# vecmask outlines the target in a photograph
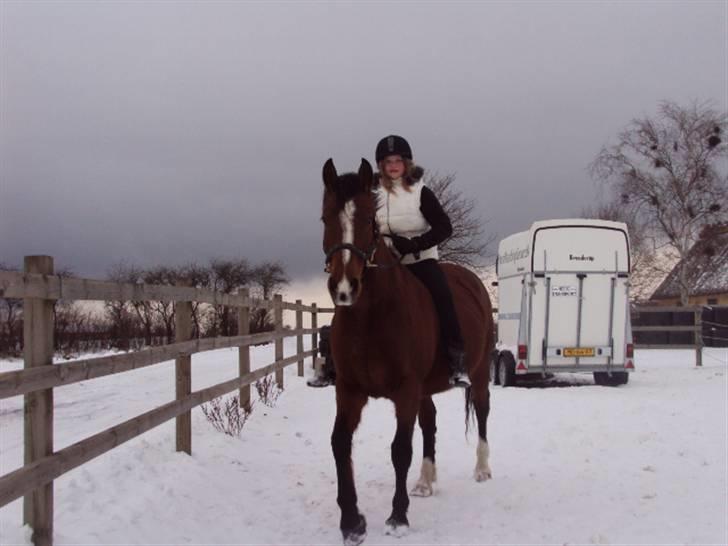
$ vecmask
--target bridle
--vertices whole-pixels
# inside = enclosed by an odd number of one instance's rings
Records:
[[[400,264],[401,256],[396,262],[389,264],[378,264],[373,261],[375,253],[381,237],[392,237],[388,234],[381,234],[378,227],[376,220],[372,220],[373,226],[373,240],[371,246],[365,251],[350,243],[341,243],[334,245],[325,252],[326,256],[325,261],[325,272],[330,274],[330,263],[336,253],[347,249],[360,258],[365,262],[367,268],[390,268]]]
[[[343,243],[337,244],[330,248],[326,253],[325,272],[330,273],[330,264],[334,254],[347,249],[365,261],[367,267],[378,267],[372,260],[378,243],[378,239],[376,239],[368,250],[363,251],[354,245],[349,243]]]

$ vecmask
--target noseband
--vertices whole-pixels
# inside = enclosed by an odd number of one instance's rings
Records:
[[[367,267],[371,267],[376,266],[372,261],[379,239],[379,231],[375,221],[374,220],[373,239],[372,244],[369,249],[363,251],[351,243],[341,243],[337,244],[325,251],[326,256],[325,263],[325,272],[330,273],[330,263],[334,255],[339,252],[347,249],[360,258],[365,262]]]
[[[326,255],[325,262],[325,272],[330,274],[330,264],[333,257],[336,253],[344,250],[348,250],[363,260],[368,268],[388,268],[399,264],[401,258],[392,264],[387,265],[374,263],[373,260],[380,237],[380,233],[375,220],[374,223],[374,234],[372,245],[365,252],[351,243],[340,243],[333,246],[329,249],[324,251]],[[382,237],[389,237],[389,234],[383,234]]]

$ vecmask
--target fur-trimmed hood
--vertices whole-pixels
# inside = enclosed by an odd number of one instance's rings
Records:
[[[413,164],[410,169],[410,172],[404,175],[404,179],[409,185],[413,185],[422,179],[424,175],[425,171],[421,166]],[[375,186],[379,186],[381,173],[377,171],[374,175],[374,180]]]

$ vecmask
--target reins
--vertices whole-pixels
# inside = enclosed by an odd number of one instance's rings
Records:
[[[389,264],[378,264],[373,261],[375,253],[381,237],[392,237],[388,234],[380,234],[379,230],[375,222],[374,235],[374,239],[370,248],[365,251],[363,251],[351,243],[340,243],[335,245],[326,251],[325,266],[324,272],[330,273],[330,264],[334,254],[344,250],[348,250],[363,260],[366,264],[366,268],[377,268],[386,269],[394,267],[401,263],[402,257]]]

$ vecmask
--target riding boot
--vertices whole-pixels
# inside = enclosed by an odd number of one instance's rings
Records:
[[[315,376],[307,381],[307,385],[311,387],[324,387],[335,384],[335,368],[331,352],[330,336],[331,334],[331,327],[327,325],[319,328],[320,340],[318,349],[319,353],[324,360],[323,365],[317,369]]]
[[[307,381],[308,386],[317,388],[324,387],[335,384],[336,375],[333,360],[328,356],[324,361],[324,363],[316,372],[315,376]]]
[[[450,374],[449,381],[451,385],[458,387],[470,387],[471,383],[468,375],[465,363],[465,352],[460,348],[450,347],[448,351],[450,370]]]

